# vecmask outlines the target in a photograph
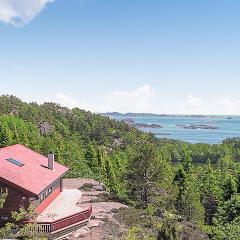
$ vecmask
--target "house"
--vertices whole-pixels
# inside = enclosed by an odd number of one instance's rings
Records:
[[[64,192],[62,185],[62,177],[68,172],[68,168],[54,161],[54,154],[51,153],[46,157],[27,148],[20,144],[16,144],[8,147],[0,148],[0,188],[4,189],[8,188],[8,196],[4,205],[4,208],[0,210],[0,224],[11,220],[11,211],[18,211],[20,207],[27,208],[32,204],[35,208],[35,212],[39,215],[39,219],[38,223],[39,227],[39,231],[50,235],[59,234],[59,232],[74,229],[79,226],[90,218],[92,210],[90,206],[84,209],[77,206],[77,201],[81,195],[79,190],[69,193]],[[40,221],[44,218],[44,222]]]

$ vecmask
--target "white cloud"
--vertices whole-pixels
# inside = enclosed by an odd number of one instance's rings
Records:
[[[55,1],[53,0],[0,0],[0,21],[17,26],[22,26],[28,23],[29,22],[41,12],[48,3],[53,2]]]
[[[169,104],[168,102],[157,102],[155,96],[155,91],[149,84],[145,84],[137,88],[129,91],[125,90],[116,90],[106,96],[101,103],[97,104],[89,103],[85,101],[80,102],[65,94],[59,91],[53,98],[45,98],[44,101],[56,102],[63,106],[70,108],[78,107],[82,109],[89,110],[93,112],[111,112],[115,111],[124,113],[129,112],[140,112],[166,114],[204,114],[208,115],[212,114],[233,115],[240,114],[240,99],[233,99],[226,97],[219,99],[211,101],[205,101],[201,98],[195,96],[191,94],[187,96],[185,100],[181,102]]]
[[[106,96],[103,102],[99,104],[90,104],[85,101],[79,102],[71,97],[61,92],[57,93],[53,98],[47,98],[43,99],[43,102],[54,102],[58,103],[63,106],[70,108],[78,107],[87,110],[94,112],[105,112],[109,111],[130,112],[151,112],[152,107],[151,100],[154,95],[154,89],[147,84],[146,84],[136,89],[131,91],[122,90],[114,91]]]
[[[174,108],[176,109],[176,113],[182,113],[195,114],[199,114],[199,112],[201,112],[204,106],[204,104],[201,98],[193,96],[191,93],[190,95],[188,95],[187,99],[183,102],[178,103]]]
[[[234,99],[227,97],[225,97],[211,101],[202,101],[204,100],[198,97],[194,97],[193,95],[189,95],[185,101],[178,103],[175,107],[174,105],[169,108],[171,112],[171,113],[186,114],[195,114],[216,115],[239,115],[240,113],[240,99]]]
[[[41,103],[46,102],[54,102],[60,104],[62,106],[67,107],[71,109],[75,107],[79,107],[79,103],[73,98],[61,92],[58,92],[53,98],[47,97],[42,100],[44,101],[41,101]]]
[[[227,97],[220,99],[214,102],[211,107],[211,110],[214,114],[221,113],[225,114],[230,115],[240,114],[240,99],[234,99]]]
[[[149,112],[152,108],[151,104],[151,100],[154,95],[154,89],[149,86],[151,85],[145,84],[144,85],[134,90],[130,91],[123,90],[113,91],[112,93],[105,97],[105,101],[103,105],[99,106],[97,110],[101,112],[109,111],[130,112]]]
[[[95,110],[100,106],[96,105],[91,105],[84,101],[82,101],[80,102],[68,95],[64,93],[60,92],[57,93],[57,94],[52,97],[46,97],[42,99],[39,103],[42,104],[45,102],[52,102],[57,103],[64,107],[70,108],[71,109],[77,107],[81,109],[88,110],[93,112],[97,111]]]
[[[60,93],[57,93],[56,97],[56,101],[60,104],[69,108],[73,108],[78,106],[78,102],[74,99],[73,98],[68,96],[63,93],[59,92]]]
[[[192,108],[198,107],[196,108],[202,107],[203,103],[201,99],[197,97],[192,96],[194,95],[189,95],[187,99],[187,101],[186,106],[191,108],[194,107]]]

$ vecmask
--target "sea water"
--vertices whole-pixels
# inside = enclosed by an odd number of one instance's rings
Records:
[[[136,123],[156,124],[160,124],[163,128],[141,128],[140,130],[153,133],[156,137],[161,138],[167,138],[186,141],[192,143],[206,143],[215,144],[220,143],[227,138],[240,137],[240,116],[205,116],[201,117],[179,116],[133,116],[129,117],[125,115],[126,116],[109,116],[112,118],[119,120],[130,118]],[[204,125],[217,127],[217,129],[187,129],[176,126],[178,125]]]

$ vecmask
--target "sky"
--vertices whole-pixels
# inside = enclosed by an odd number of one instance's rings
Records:
[[[28,102],[35,101],[41,103],[49,100],[71,108],[78,107],[95,112],[144,112],[178,114],[240,114],[240,0],[203,0],[199,1],[185,0],[69,0],[0,0],[0,94],[12,94]]]

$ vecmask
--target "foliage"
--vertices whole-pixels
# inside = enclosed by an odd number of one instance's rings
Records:
[[[3,208],[4,205],[7,197],[8,195],[8,191],[6,188],[5,191],[2,189],[0,189],[0,209]]]
[[[25,221],[28,223],[24,224],[21,228],[19,228],[16,234],[18,236],[24,237],[25,239],[38,240],[43,240],[48,239],[43,236],[37,231],[37,220],[36,222],[37,214],[33,206],[31,204],[28,209],[20,208],[19,211],[16,211],[12,212],[12,216],[15,221],[17,222],[21,221]]]
[[[0,228],[0,239],[6,239],[4,238],[8,237],[12,235],[12,229],[15,225],[12,223],[6,223],[4,227]]]
[[[170,219],[166,218],[160,226],[160,229],[158,231],[158,235],[157,240],[177,240],[179,239],[177,235],[177,229],[176,222]]]
[[[239,230],[240,200],[240,138],[227,139],[220,144],[191,144],[180,141],[164,139],[156,139],[152,134],[144,133],[121,121],[116,121],[106,117],[88,112],[75,108],[71,110],[54,103],[45,103],[41,105],[34,103],[25,103],[13,96],[0,96],[0,147],[20,143],[46,156],[52,150],[55,154],[58,162],[69,167],[70,171],[67,177],[74,178],[82,177],[93,178],[104,183],[113,198],[117,198],[143,210],[148,223],[148,231],[144,233],[134,225],[127,235],[127,239],[153,239],[176,239],[174,223],[184,221],[193,222],[206,231],[211,239],[223,240],[228,239],[237,239]],[[170,212],[175,216],[175,222],[169,221],[161,222],[153,213],[154,209],[163,213]],[[19,213],[14,213],[15,218],[30,216],[31,209],[27,210],[21,209]],[[0,207],[4,203],[6,192],[2,190],[0,194]],[[4,235],[10,229],[8,224],[6,228],[0,229],[0,234]],[[157,226],[158,222],[165,223]],[[152,234],[151,230],[159,235]],[[130,220],[137,222],[136,218]]]
[[[154,240],[155,238],[144,233],[143,232],[140,228],[136,227],[131,227],[133,228],[130,228],[126,237],[125,236],[125,240],[141,240],[139,239],[144,240]]]
[[[27,209],[21,208],[17,211],[12,212],[12,218],[14,219],[14,223],[7,223],[2,227],[0,229],[0,237],[1,239],[5,239],[5,237],[14,237],[12,238],[18,237],[31,240],[46,240],[47,238],[41,235],[37,230],[37,224],[36,220],[37,214],[36,214],[33,206],[31,206]],[[20,227],[15,223],[19,222],[20,221],[24,221],[27,223]],[[13,233],[13,229],[16,229],[15,233]]]

